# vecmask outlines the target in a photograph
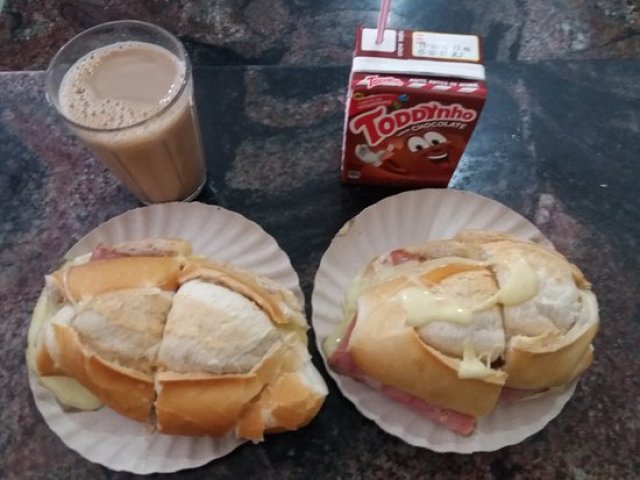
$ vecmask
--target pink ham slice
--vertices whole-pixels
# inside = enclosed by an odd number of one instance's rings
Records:
[[[100,244],[94,248],[89,261],[98,260],[112,259],[130,256],[126,254],[121,252],[114,248]]]
[[[476,418],[448,409],[438,407],[430,404],[419,398],[402,391],[396,388],[388,386],[382,386],[380,391],[386,396],[405,405],[416,413],[457,433],[464,436],[468,436],[475,430],[476,424]]]
[[[138,257],[142,256],[146,257],[175,256],[177,253],[170,241],[158,241],[140,240],[117,246],[110,246],[99,244],[93,250],[89,261],[96,260],[112,259],[126,257]]]
[[[329,359],[329,365],[338,373],[349,376],[376,389],[389,398],[403,404],[416,413],[461,435],[468,436],[474,431],[476,424],[476,418],[451,410],[431,405],[419,398],[391,386],[377,385],[369,380],[354,362],[347,349],[351,333],[355,325],[355,316],[347,328],[336,350]]]
[[[389,255],[385,260],[386,263],[393,265],[397,265],[413,260],[420,260],[420,255],[410,253],[403,249],[398,249],[393,251]]]
[[[364,380],[364,376],[353,360],[347,349],[351,334],[355,325],[355,316],[348,325],[342,338],[337,348],[328,361],[332,369],[343,375],[350,376],[360,381]]]

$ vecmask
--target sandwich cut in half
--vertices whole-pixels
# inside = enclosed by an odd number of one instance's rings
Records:
[[[373,259],[355,278],[346,296],[344,320],[322,344],[331,368],[341,374],[353,377],[425,417],[461,435],[472,435],[478,418],[490,414],[501,401],[523,400],[565,387],[585,371],[593,360],[593,340],[599,325],[597,301],[581,271],[554,250],[504,234],[480,231],[463,231],[451,239],[434,241],[393,251]]]
[[[74,409],[93,409],[104,405],[133,420],[150,424],[154,430],[167,434],[220,437],[233,432],[237,438],[261,441],[266,433],[298,429],[311,421],[319,410],[328,392],[325,383],[313,365],[307,349],[307,325],[301,305],[292,292],[270,279],[247,270],[192,255],[190,243],[182,240],[150,239],[109,246],[98,246],[92,253],[75,259],[49,275],[38,306],[35,310],[29,337],[28,358],[30,367],[63,404]]]

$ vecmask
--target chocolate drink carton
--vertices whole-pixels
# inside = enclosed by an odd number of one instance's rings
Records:
[[[400,30],[385,30],[384,39],[379,45],[375,43],[376,29],[358,28],[356,35],[356,44],[349,85],[342,152],[342,180],[348,183],[382,184],[404,186],[447,186],[478,121],[487,93],[480,38],[476,36]]]

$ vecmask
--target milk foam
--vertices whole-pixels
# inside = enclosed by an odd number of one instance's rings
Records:
[[[83,126],[98,129],[113,129],[131,126],[150,118],[171,102],[178,92],[185,76],[185,65],[172,53],[160,46],[142,42],[119,42],[90,52],[75,63],[65,75],[59,88],[59,99],[63,113],[74,122]],[[108,87],[101,92],[99,86],[100,82]]]

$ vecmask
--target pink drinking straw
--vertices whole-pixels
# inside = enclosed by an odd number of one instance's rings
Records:
[[[380,7],[377,24],[377,29],[376,44],[381,44],[383,40],[385,30],[387,21],[389,14],[391,0],[381,0]]]

